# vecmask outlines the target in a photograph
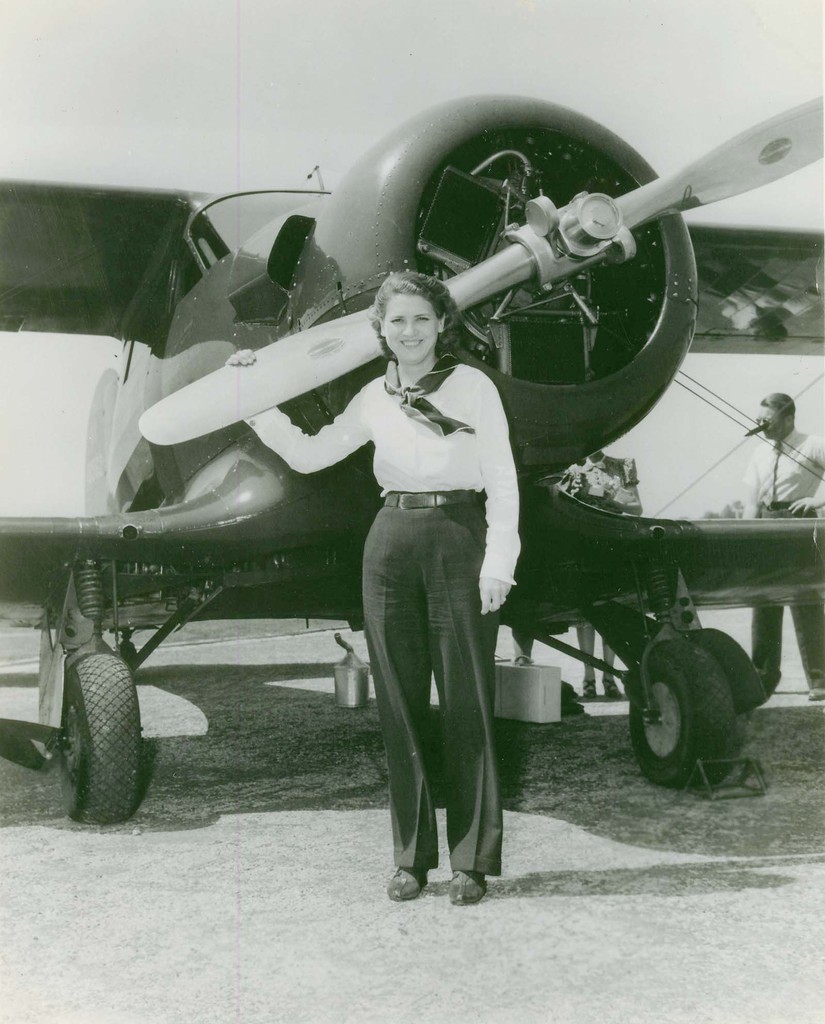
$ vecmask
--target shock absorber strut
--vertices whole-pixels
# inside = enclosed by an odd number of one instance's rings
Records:
[[[645,576],[649,603],[652,611],[659,623],[668,619],[671,603],[671,593],[666,571],[662,565],[649,565]]]
[[[100,636],[102,632],[102,623],[105,607],[102,574],[98,563],[88,559],[75,569],[74,578],[78,606],[82,615],[93,623],[95,635]]]

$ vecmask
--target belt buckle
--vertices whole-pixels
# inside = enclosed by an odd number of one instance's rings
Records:
[[[416,496],[410,493],[400,493],[398,496],[398,507],[407,510],[413,508],[418,507],[415,502]],[[409,504],[407,499],[411,499]]]

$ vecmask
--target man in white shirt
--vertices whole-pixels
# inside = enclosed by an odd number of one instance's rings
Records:
[[[758,418],[763,436],[771,443],[761,445],[752,457],[745,476],[747,492],[743,518],[783,518],[816,516],[825,505],[825,443],[822,438],[801,433],[795,427],[795,404],[787,394],[773,393],[762,399]],[[825,613],[821,604],[791,605],[797,639],[808,684],[810,700],[825,700]],[[782,620],[784,611],[783,606],[767,606],[754,609],[752,625],[752,659],[767,689],[772,693],[780,678]]]

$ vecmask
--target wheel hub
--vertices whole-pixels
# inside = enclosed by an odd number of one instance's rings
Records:
[[[81,740],[78,716],[77,711],[73,704],[67,707],[65,727],[62,743],[62,751],[64,756],[66,768],[72,780],[76,780],[80,755]]]
[[[658,710],[657,721],[645,722],[645,737],[652,752],[660,758],[666,758],[674,752],[679,742],[682,728],[682,716],[677,698],[669,686],[662,682],[653,682],[650,688],[652,701]]]

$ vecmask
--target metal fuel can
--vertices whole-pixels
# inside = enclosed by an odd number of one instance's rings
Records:
[[[334,640],[348,652],[342,661],[337,664],[334,669],[335,693],[336,705],[340,707],[354,708],[367,706],[369,693],[369,666],[360,658],[349,644],[343,639],[339,633],[334,633]]]

